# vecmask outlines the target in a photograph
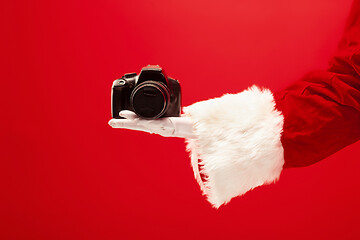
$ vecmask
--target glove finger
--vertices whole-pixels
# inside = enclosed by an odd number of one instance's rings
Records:
[[[128,119],[111,119],[108,124],[112,127],[115,128],[119,128],[134,129],[138,130],[138,129],[142,127],[143,126],[139,125],[137,121]]]
[[[119,112],[119,116],[123,117],[127,119],[133,120],[139,117],[133,112],[129,110],[124,110]]]

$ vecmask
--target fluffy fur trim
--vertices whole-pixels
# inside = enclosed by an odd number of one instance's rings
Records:
[[[187,148],[190,154],[195,177],[209,202],[216,208],[228,202],[234,197],[239,196],[258,186],[276,181],[279,177],[284,164],[283,149],[280,139],[283,126],[283,115],[275,109],[275,103],[272,93],[268,90],[261,90],[254,86],[238,94],[227,94],[222,97],[196,103],[184,108],[184,113],[194,121],[194,131],[197,137],[196,139],[187,139]]]

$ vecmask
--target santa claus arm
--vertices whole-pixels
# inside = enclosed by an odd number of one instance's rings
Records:
[[[194,121],[194,131],[197,138],[188,140],[188,148],[190,152],[195,176],[204,193],[213,206],[218,207],[227,202],[233,197],[241,195],[258,186],[276,181],[284,167],[297,167],[310,165],[319,161],[348,145],[358,140],[360,136],[360,34],[360,1],[355,1],[340,46],[327,71],[315,71],[310,73],[284,90],[277,92],[273,95],[269,90],[262,90],[256,87],[250,88],[241,93],[196,103],[184,109],[186,114]]]

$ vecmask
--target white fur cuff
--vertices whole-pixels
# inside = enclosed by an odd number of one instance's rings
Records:
[[[275,103],[272,93],[268,90],[261,90],[254,86],[238,94],[227,94],[222,97],[196,103],[183,109],[184,113],[192,118],[194,125],[194,131],[197,138],[187,140],[187,148],[191,155],[191,160],[195,176],[203,192],[207,197],[209,202],[216,208],[229,201],[234,197],[239,196],[258,186],[276,181],[279,177],[284,163],[283,150],[280,139],[283,126],[283,115],[275,109]],[[202,175],[205,181],[201,180]]]

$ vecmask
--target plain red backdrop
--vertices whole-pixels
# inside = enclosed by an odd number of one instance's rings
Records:
[[[171,77],[179,79],[182,85],[184,106],[202,100],[240,91],[253,84],[277,90],[285,87],[311,70],[325,68],[339,41],[352,0],[311,0],[195,1],[191,0],[131,1],[44,1],[1,1],[1,99],[0,239],[253,239],[359,239],[360,193],[359,189],[360,181],[359,143],[350,146],[321,162],[309,167],[283,171],[279,183],[255,189],[216,211],[207,203],[194,179],[183,140],[118,129],[112,129],[106,124],[110,118],[110,92],[112,81],[126,72],[138,71],[147,64],[160,64]]]

